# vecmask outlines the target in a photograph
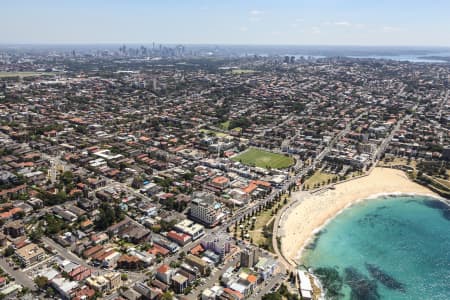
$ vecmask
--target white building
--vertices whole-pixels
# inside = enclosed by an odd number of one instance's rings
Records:
[[[221,215],[220,210],[221,204],[215,201],[213,197],[203,197],[201,198],[194,198],[191,203],[190,210],[190,216],[191,218],[204,224],[209,227],[215,226],[220,220]]]
[[[204,227],[203,225],[197,224],[190,220],[186,219],[185,219],[174,226],[175,230],[190,235],[192,238],[192,240],[195,240],[199,238],[205,234]]]
[[[312,299],[313,290],[312,287],[309,277],[306,273],[305,271],[299,270],[298,271],[298,277],[300,284],[300,292],[303,299]]]

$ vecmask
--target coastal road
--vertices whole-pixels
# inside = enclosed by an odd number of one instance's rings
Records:
[[[282,237],[282,232],[280,232],[281,226],[279,221],[284,220],[285,213],[290,209],[295,206],[299,203],[306,197],[310,195],[308,191],[298,192],[301,193],[300,197],[298,201],[294,200],[289,203],[283,207],[279,213],[277,214],[274,222],[272,238],[272,243],[274,250],[276,254],[284,265],[286,269],[290,271],[294,271],[296,264],[295,262],[289,260],[289,258],[285,257],[283,253],[282,254],[282,249],[279,249],[277,239]]]

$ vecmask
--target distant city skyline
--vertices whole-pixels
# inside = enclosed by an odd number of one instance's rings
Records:
[[[2,17],[0,21],[0,44],[100,44],[105,43],[118,44],[125,43],[204,44],[291,45],[350,45],[373,46],[450,46],[450,20],[447,15],[450,10],[450,1],[437,0],[432,2],[414,0],[380,1],[332,0],[302,1],[288,0],[273,1],[231,0],[224,1],[202,0],[183,1],[95,0],[63,1],[45,0],[39,1],[19,0],[2,3]]]

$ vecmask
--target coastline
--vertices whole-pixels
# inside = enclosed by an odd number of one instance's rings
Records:
[[[305,247],[315,239],[317,234],[332,220],[346,209],[359,202],[391,195],[418,195],[432,197],[439,200],[443,200],[440,196],[432,191],[410,180],[403,171],[393,169],[376,167],[369,175],[359,178],[341,183],[336,184],[334,190],[328,190],[319,194],[311,194],[301,200],[304,196],[303,192],[299,192],[293,193],[293,197],[297,197],[298,203],[285,212],[285,216],[280,224],[281,246],[281,251],[288,260],[298,263]]]

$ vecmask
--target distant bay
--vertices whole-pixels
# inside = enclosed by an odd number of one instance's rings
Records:
[[[315,241],[308,246],[302,257],[302,263],[314,270],[328,290],[328,298],[333,299],[450,299],[450,206],[434,198],[415,196],[389,196],[361,202],[344,211],[329,223],[316,237]]]

